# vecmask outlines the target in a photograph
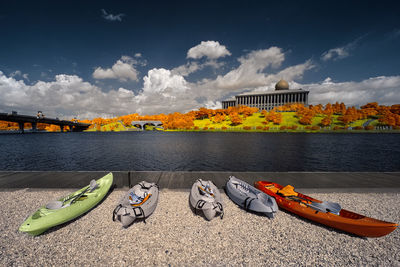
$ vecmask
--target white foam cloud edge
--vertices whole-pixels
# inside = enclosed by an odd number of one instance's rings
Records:
[[[117,79],[120,81],[125,82],[129,80],[138,81],[138,76],[139,72],[136,70],[134,65],[138,64],[139,62],[131,57],[127,56],[123,56],[110,68],[104,69],[100,67],[96,68],[92,75],[96,79]],[[139,57],[142,55],[138,52],[134,57]]]
[[[239,66],[223,75],[219,75],[214,79],[203,79],[196,82],[188,82],[183,74],[175,70],[170,70],[162,68],[153,68],[144,76],[142,89],[136,94],[131,90],[120,88],[105,92],[99,87],[90,83],[75,75],[58,74],[52,82],[39,81],[30,85],[14,76],[8,76],[0,71],[0,112],[8,112],[14,109],[22,108],[27,111],[36,112],[39,108],[49,116],[64,118],[76,116],[81,119],[99,117],[110,117],[134,113],[145,114],[153,114],[179,112],[185,112],[204,106],[210,108],[221,108],[221,100],[232,95],[250,91],[262,91],[273,90],[276,82],[282,78],[288,80],[291,89],[302,88],[310,91],[309,100],[310,104],[324,104],[330,102],[343,102],[347,105],[360,105],[370,102],[377,102],[387,105],[400,103],[400,76],[383,76],[370,78],[359,82],[335,82],[328,78],[321,82],[306,84],[298,82],[306,72],[314,67],[313,62],[309,60],[301,64],[279,69],[286,56],[279,47],[272,47],[267,49],[252,51],[238,59]]]

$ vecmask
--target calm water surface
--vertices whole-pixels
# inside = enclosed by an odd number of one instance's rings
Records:
[[[114,133],[57,133],[19,134],[0,134],[0,170],[36,170],[40,171],[53,170],[84,171],[119,170],[146,171],[153,170],[192,171],[400,171],[400,134],[297,134],[235,133],[177,132],[128,132]]]

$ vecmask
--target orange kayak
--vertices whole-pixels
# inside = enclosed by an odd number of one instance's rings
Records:
[[[279,207],[300,216],[319,223],[347,232],[366,237],[380,237],[389,234],[397,228],[398,224],[384,221],[368,217],[343,209],[338,210],[336,214],[328,210],[324,212],[316,209],[312,207],[313,202],[319,204],[324,203],[321,201],[294,191],[295,195],[291,196],[287,196],[278,191],[284,189],[284,187],[276,183],[265,181],[255,181],[255,187],[269,195],[275,198]]]

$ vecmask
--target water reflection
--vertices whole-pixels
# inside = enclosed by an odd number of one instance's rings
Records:
[[[396,134],[301,134],[233,133],[181,132],[122,132],[120,133],[64,133],[13,135],[0,135],[0,170],[168,170],[175,171],[179,170],[194,171],[400,171],[400,135]]]

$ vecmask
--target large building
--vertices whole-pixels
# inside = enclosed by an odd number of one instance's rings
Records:
[[[280,80],[275,86],[275,91],[255,93],[246,93],[240,94],[235,96],[235,99],[231,99],[222,101],[222,105],[223,109],[233,106],[245,105],[251,107],[256,107],[260,110],[270,110],[276,107],[284,105],[288,103],[300,103],[306,106],[308,105],[308,96],[309,92],[301,89],[289,89],[289,84],[284,80]]]

